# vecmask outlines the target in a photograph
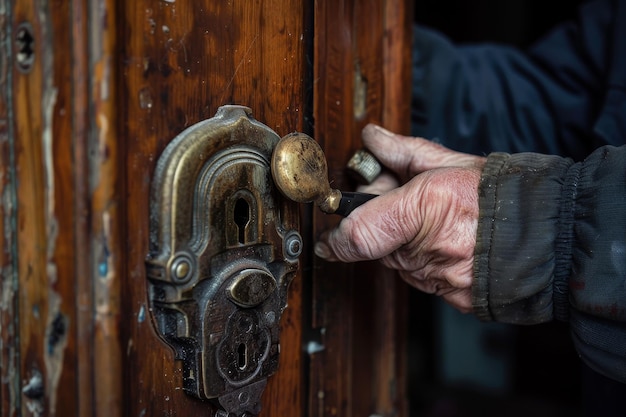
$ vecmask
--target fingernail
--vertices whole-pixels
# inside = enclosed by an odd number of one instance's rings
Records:
[[[395,135],[392,132],[380,126],[376,125],[374,125],[375,130],[380,133],[384,135],[389,137],[393,137]]]
[[[324,243],[320,242],[317,242],[314,246],[314,253],[319,257],[325,259],[329,257],[330,255],[330,250],[328,246]]]

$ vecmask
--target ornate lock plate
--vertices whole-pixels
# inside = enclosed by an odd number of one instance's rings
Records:
[[[288,287],[296,272],[302,243],[298,230],[297,204],[283,198],[272,182],[270,162],[273,149],[280,138],[276,133],[253,118],[250,109],[242,106],[222,106],[214,117],[190,127],[174,139],[161,155],[153,178],[150,213],[150,253],[146,262],[152,314],[157,331],[164,341],[172,347],[183,364],[183,388],[188,394],[217,403],[222,410],[217,414],[242,416],[255,415],[260,411],[260,397],[267,380],[277,369],[279,353],[279,321],[287,302]]]

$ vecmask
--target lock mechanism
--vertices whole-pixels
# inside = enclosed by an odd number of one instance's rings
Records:
[[[273,183],[270,166],[272,152],[280,138],[271,129],[254,119],[250,108],[230,105],[221,107],[213,118],[189,127],[169,144],[159,159],[153,181],[150,212],[150,252],[146,262],[152,315],[158,334],[175,352],[175,358],[183,363],[183,388],[189,395],[213,401],[219,406],[218,416],[254,416],[260,412],[260,398],[268,378],[277,370],[279,354],[279,321],[287,302],[288,287],[296,272],[303,242],[298,231],[298,205],[283,197]]]

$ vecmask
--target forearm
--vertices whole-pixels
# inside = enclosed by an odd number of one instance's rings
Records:
[[[570,320],[575,340],[583,358],[590,363],[612,351],[609,362],[614,369],[622,368],[621,378],[626,378],[626,343],[617,342],[626,335],[626,146],[618,148],[610,147],[600,148],[583,162],[576,163],[564,158],[534,154],[493,154],[488,159],[479,186],[480,210],[475,257],[473,303],[476,314],[482,319],[522,324],[532,324],[556,319]],[[622,329],[608,333],[605,328]]]
[[[484,169],[479,189],[480,209],[475,256],[473,299],[475,312],[480,319],[525,324],[530,324],[549,321],[554,318],[555,312],[563,309],[562,300],[558,299],[559,293],[554,294],[553,287],[561,287],[556,278],[557,263],[561,262],[555,247],[559,233],[560,200],[554,197],[561,195],[563,180],[573,163],[567,159],[530,153],[520,154],[490,154]]]

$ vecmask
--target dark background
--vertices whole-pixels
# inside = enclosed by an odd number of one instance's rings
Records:
[[[433,297],[412,290],[410,297],[411,314],[409,343],[411,416],[417,417],[566,416],[581,416],[580,362],[571,342],[567,324],[556,322],[534,326],[486,325],[469,316],[464,316],[455,312]],[[415,23],[438,30],[457,43],[493,42],[510,44],[525,49],[540,39],[546,32],[559,23],[575,17],[580,1],[553,0],[549,1],[421,0],[415,2]]]

